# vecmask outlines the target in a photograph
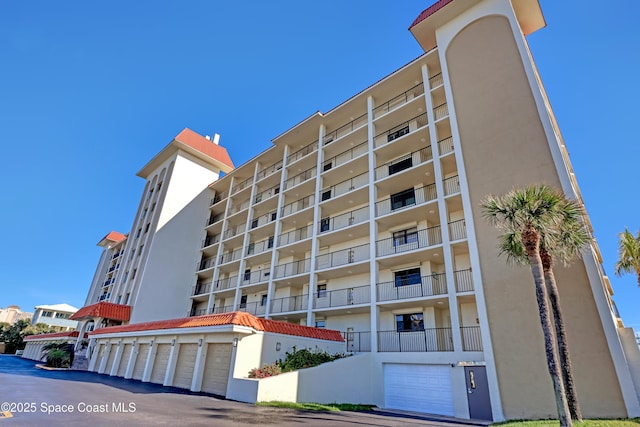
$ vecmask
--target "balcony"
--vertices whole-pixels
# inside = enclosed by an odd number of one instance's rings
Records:
[[[419,96],[424,94],[424,87],[423,83],[419,83],[419,84],[375,108],[373,111],[374,118],[377,118],[400,107],[405,104]]]
[[[367,185],[369,180],[367,172],[346,180],[327,188],[324,188],[321,192],[321,201],[325,201],[339,196]]]
[[[310,238],[312,234],[312,225],[308,225],[279,235],[278,238],[278,246],[283,246],[303,240]]]
[[[225,306],[215,306],[211,311],[211,313],[215,314],[219,314],[231,312],[235,311],[235,309],[234,305],[229,305]]]
[[[288,179],[285,183],[284,188],[287,189],[291,188],[308,180],[315,177],[317,174],[317,167],[313,167],[300,173]]]
[[[359,304],[368,303],[370,302],[370,286],[360,286],[351,288],[327,291],[323,290],[318,290],[314,295],[313,308],[322,308],[341,307]]]
[[[322,172],[325,172],[348,162],[355,158],[367,153],[368,149],[368,142],[364,141],[350,149],[343,152],[329,159],[324,161],[323,166]]]
[[[256,255],[267,251],[274,247],[274,241],[273,236],[269,238],[258,242],[252,242],[247,246],[246,251],[246,255],[249,256]]]
[[[220,242],[221,238],[221,234],[215,234],[217,235],[208,236],[203,240],[202,247],[203,248],[210,246],[219,242]]]
[[[227,252],[220,255],[219,259],[219,263],[220,265],[239,260],[242,256],[243,249],[239,248],[231,252]]]
[[[453,351],[453,347],[452,332],[451,328],[432,328],[419,331],[405,331],[401,332],[395,331],[378,331],[378,352],[434,352]]]
[[[281,217],[285,217],[300,211],[314,205],[315,201],[315,196],[316,195],[312,194],[305,197],[288,204],[282,207],[281,213]]]
[[[214,291],[219,291],[234,288],[236,287],[238,276],[230,276],[232,277],[228,277],[220,279],[219,279],[215,282]]]
[[[368,120],[367,114],[363,114],[350,122],[346,124],[331,132],[327,133],[324,137],[323,141],[323,145],[326,145],[342,137],[347,135],[355,130],[360,128],[366,125]]]
[[[379,180],[400,172],[404,170],[424,163],[433,159],[431,147],[430,145],[420,150],[407,155],[378,167],[375,170],[375,179]]]
[[[282,313],[298,311],[306,310],[308,307],[308,297],[307,293],[302,295],[279,298],[271,300],[271,308],[270,313]]]
[[[270,269],[266,268],[261,270],[246,272],[242,275],[242,279],[241,286],[255,284],[263,282],[268,282],[270,274]]]
[[[334,217],[324,218],[320,221],[319,233],[334,231],[367,221],[369,218],[369,208],[367,206],[353,211],[338,215]]]
[[[194,296],[200,295],[207,294],[209,293],[211,288],[210,284],[198,283],[192,287],[192,291],[191,295]]]
[[[300,159],[316,151],[318,147],[318,141],[315,141],[310,144],[291,154],[287,158],[287,163],[288,165],[295,162]]]
[[[433,112],[434,116],[434,120],[437,121],[444,118],[449,116],[448,106],[445,102],[444,104],[440,104],[439,106],[434,107]]]
[[[250,229],[254,229],[264,225],[275,220],[277,216],[276,212],[272,212],[258,217],[251,220],[250,223]]]
[[[396,279],[395,281],[377,283],[377,299],[379,302],[401,300],[415,298],[427,297],[446,294],[447,290],[446,275],[444,273],[422,276],[418,281],[410,276]]]
[[[448,224],[449,228],[450,240],[453,241],[459,240],[467,238],[466,222],[463,218],[462,220],[453,221]]]
[[[483,348],[481,334],[479,326],[473,326],[471,327],[461,327],[461,335],[462,339],[463,351],[483,351]]]
[[[397,197],[392,197],[376,202],[376,217],[377,217],[406,208],[423,204],[436,199],[437,197],[436,188],[435,184],[430,184],[413,190],[414,192],[413,197],[406,197],[402,200],[399,201]]]
[[[284,264],[278,265],[275,267],[274,278],[278,279],[290,276],[307,273],[310,271],[311,259],[307,257],[307,259],[300,260]]]
[[[429,78],[429,84],[432,90],[444,84],[443,79],[442,73],[439,73]]]
[[[217,192],[211,200],[210,203],[211,206],[218,203],[223,200],[228,196],[228,192],[224,191],[224,192],[218,193]]]
[[[378,257],[386,256],[424,248],[442,243],[441,232],[440,225],[404,234],[400,237],[393,237],[377,241],[376,244],[376,252]]]
[[[459,176],[456,175],[445,179],[443,181],[444,190],[445,196],[448,196],[453,194],[460,193],[460,187]]]
[[[215,257],[210,257],[208,258],[202,259],[202,260],[198,262],[196,267],[197,271],[200,271],[205,270],[211,268],[215,265]]]
[[[346,351],[354,353],[361,352],[371,352],[371,332],[369,331],[355,332],[349,331],[347,332],[343,332],[342,334],[346,344]]]
[[[212,215],[208,218],[205,224],[205,226],[209,226],[220,221],[224,218],[224,213],[219,213],[221,214]]]
[[[282,169],[282,162],[281,160],[261,170],[257,173],[257,180],[260,180]]]
[[[462,270],[454,271],[455,284],[457,292],[467,292],[474,291],[474,286],[472,277],[472,273],[471,269]]]
[[[252,302],[240,304],[238,311],[242,311],[254,315],[258,316],[260,315],[264,315],[266,311],[266,305],[264,305],[260,301],[256,302]]]
[[[232,226],[226,230],[223,234],[223,240],[225,240],[245,232],[246,227],[246,223],[244,223],[236,226]]]
[[[250,177],[239,183],[234,185],[231,189],[231,193],[232,195],[246,188],[248,188],[253,181],[253,177]]]
[[[374,139],[374,147],[378,148],[424,127],[428,124],[427,114],[424,113],[394,127],[376,135]]]
[[[452,137],[449,137],[438,141],[438,147],[440,156],[442,156],[449,153],[454,151],[453,141]]]
[[[340,250],[317,256],[316,259],[316,267],[318,270],[340,266],[358,262],[364,261],[369,259],[369,244],[365,244],[358,246]]]
[[[209,314],[209,311],[205,308],[203,309],[192,309],[187,312],[187,317],[192,317],[204,315]]]
[[[249,206],[249,202],[250,201],[246,200],[238,204],[233,204],[229,207],[228,211],[228,215],[232,215],[243,210],[247,209]]]

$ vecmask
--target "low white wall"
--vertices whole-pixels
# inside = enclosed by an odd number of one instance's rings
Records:
[[[618,329],[625,356],[627,362],[638,399],[640,402],[640,350],[638,347],[633,328],[621,328]]]
[[[255,403],[257,400],[259,380],[255,379],[241,378],[231,378],[228,383],[226,399],[249,403]]]

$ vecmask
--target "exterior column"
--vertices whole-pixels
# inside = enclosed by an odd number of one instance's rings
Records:
[[[122,342],[122,340],[120,340],[117,344],[116,353],[113,364],[110,371],[110,376],[116,376],[118,371],[119,366],[121,361],[123,348],[124,346]]]
[[[208,343],[205,342],[205,338],[203,335],[198,341],[198,347],[194,369],[191,387],[190,391],[198,392],[201,390],[203,378],[205,364],[207,355],[208,347]]]
[[[141,381],[144,382],[149,382],[150,380],[151,374],[155,360],[158,345],[156,339],[151,339],[149,346],[150,346],[149,351],[146,362],[145,367]]]
[[[137,358],[139,346],[137,343],[137,341],[133,341],[132,345],[132,349],[131,353],[127,362],[127,366],[124,377],[125,379],[129,379],[132,378],[133,372],[135,366],[135,362]]]
[[[166,386],[172,386],[174,378],[180,346],[180,343],[176,342],[175,336],[172,340],[170,353],[167,368],[163,385]]]
[[[367,99],[367,104],[368,124],[367,128],[368,142],[369,193],[369,232],[370,238],[369,242],[370,264],[370,299],[371,303],[370,314],[370,348],[371,352],[377,352],[378,346],[378,336],[379,310],[377,304],[377,293],[378,265],[376,259],[376,246],[375,242],[378,235],[377,224],[375,220],[376,216],[376,208],[377,193],[375,185],[375,156],[374,152],[375,146],[375,131],[373,121],[374,100],[370,95]]]
[[[107,340],[105,351],[102,356],[102,359],[100,360],[100,364],[97,372],[101,374],[105,371],[107,362],[111,351],[112,344],[108,341]]]

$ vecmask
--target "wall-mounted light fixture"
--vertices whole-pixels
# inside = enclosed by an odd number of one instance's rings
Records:
[[[238,338],[236,337],[235,339],[234,337],[232,343],[233,347],[237,347],[238,343]]]
[[[203,339],[201,338],[199,339],[198,340],[198,347],[202,347],[203,341]]]
[[[282,343],[278,342],[276,344],[276,351],[280,351],[281,349],[281,344]]]
[[[174,339],[176,338],[172,339],[171,344],[172,347],[175,346],[176,339]]]
[[[149,343],[150,346],[153,346],[154,342],[154,341],[152,338]]]

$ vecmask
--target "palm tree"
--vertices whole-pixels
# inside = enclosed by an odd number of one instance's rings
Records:
[[[540,254],[540,248],[542,237],[540,230],[555,229],[562,221],[563,216],[558,208],[564,197],[546,185],[539,185],[521,189],[513,190],[502,197],[488,196],[481,203],[484,216],[499,229],[505,232],[500,248],[502,253],[506,253],[508,258],[515,259],[525,253],[530,266],[534,281],[541,325],[544,337],[546,355],[548,370],[552,380],[559,419],[561,426],[573,426],[569,411],[557,356],[555,351],[552,327],[549,309],[547,290],[544,278],[544,271]],[[518,242],[522,244],[520,252],[512,253],[503,251],[509,247],[502,243],[513,243]]]
[[[619,234],[619,249],[618,260],[615,266],[615,274],[621,276],[626,273],[635,273],[637,276],[638,286],[640,286],[640,232],[635,236],[625,228],[625,231]]]

